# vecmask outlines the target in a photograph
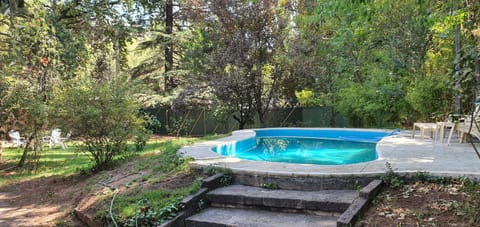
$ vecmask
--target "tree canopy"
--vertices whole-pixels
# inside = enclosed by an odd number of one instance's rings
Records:
[[[265,115],[270,109],[288,106],[331,106],[353,127],[398,127],[419,120],[429,120],[435,116],[458,112],[465,113],[472,110],[472,104],[478,95],[480,34],[478,29],[480,5],[479,1],[457,0],[452,1],[414,0],[399,1],[389,0],[345,1],[323,0],[308,1],[279,0],[193,0],[138,1],[134,0],[110,1],[106,0],[36,1],[0,0],[0,94],[0,125],[7,129],[19,129],[35,142],[38,132],[48,128],[54,123],[50,118],[51,101],[56,90],[70,89],[81,78],[89,78],[100,84],[109,82],[122,73],[144,86],[132,96],[143,106],[162,106],[177,111],[201,106],[220,109],[222,113],[239,122],[240,128],[247,127],[257,116],[262,126],[267,125]]]

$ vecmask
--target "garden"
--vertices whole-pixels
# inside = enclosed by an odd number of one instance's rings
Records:
[[[144,1],[132,0],[81,0],[51,1],[0,0],[0,214],[0,225],[84,226],[74,213],[79,209],[102,223],[117,226],[151,226],[172,218],[181,208],[179,201],[200,189],[201,181],[219,170],[199,170],[191,165],[191,159],[176,154],[181,147],[226,136],[236,129],[275,127],[345,127],[349,128],[410,129],[415,122],[436,122],[468,115],[472,116],[480,96],[480,2],[467,0],[438,1],[418,0],[339,1],[329,0],[301,1],[285,0],[233,0],[229,1],[185,0]],[[402,225],[437,226],[446,223],[468,226],[479,222],[479,185],[466,179],[434,179],[426,173],[420,173],[419,181],[390,185],[372,202],[372,207],[357,224],[367,226]]]

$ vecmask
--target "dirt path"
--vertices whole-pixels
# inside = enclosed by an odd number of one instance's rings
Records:
[[[53,177],[36,179],[27,181],[6,187],[0,189],[0,226],[52,226],[65,224],[69,226],[85,226],[75,218],[73,214],[73,210],[83,196],[83,191],[88,177],[82,176],[77,178],[71,177]]]

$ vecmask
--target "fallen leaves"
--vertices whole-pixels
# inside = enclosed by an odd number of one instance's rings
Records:
[[[379,211],[378,215],[381,216],[393,219],[404,220],[408,215],[412,215],[413,213],[410,209],[400,208],[393,208],[390,206],[384,206],[379,208],[380,213]]]

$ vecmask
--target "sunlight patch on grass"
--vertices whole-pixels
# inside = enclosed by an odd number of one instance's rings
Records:
[[[0,187],[13,183],[43,177],[58,175],[66,176],[72,174],[77,173],[82,169],[88,168],[93,164],[86,154],[77,152],[77,147],[70,147],[66,149],[57,148],[51,149],[44,149],[39,160],[37,169],[18,169],[6,175],[3,175],[0,179]],[[3,150],[3,157],[5,162],[4,166],[12,166],[16,165],[22,156],[23,150],[16,148],[7,148]]]

